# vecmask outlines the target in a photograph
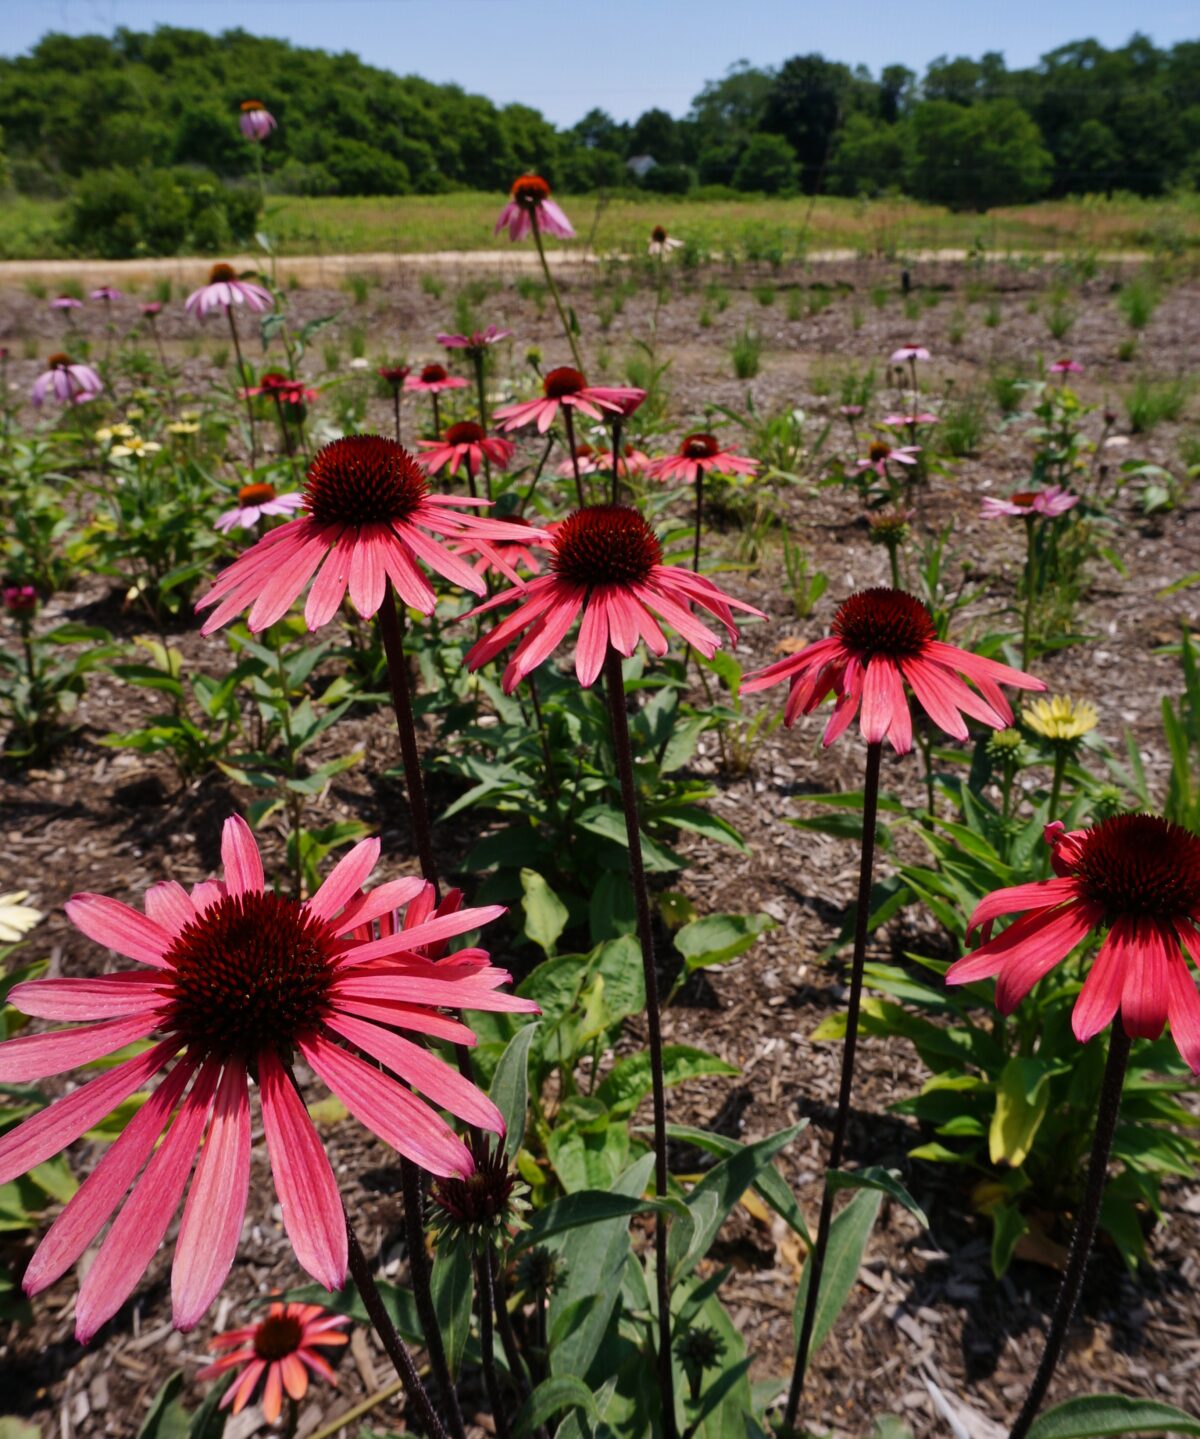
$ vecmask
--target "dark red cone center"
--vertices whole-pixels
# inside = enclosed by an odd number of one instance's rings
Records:
[[[601,585],[632,586],[646,582],[653,568],[662,562],[661,544],[646,520],[632,507],[621,505],[597,505],[573,511],[557,528],[551,568],[558,576],[572,584],[590,587]]]
[[[1200,837],[1162,818],[1143,814],[1118,815],[1099,822],[1086,833],[1075,870],[1088,897],[1103,905],[1109,923],[1122,916],[1169,918],[1195,913],[1200,906]]]
[[[868,660],[878,654],[897,659],[919,655],[936,636],[936,631],[928,611],[920,601],[904,592],[881,587],[858,592],[844,602],[833,621],[832,631],[851,651]]]
[[[358,525],[404,521],[414,514],[427,494],[426,476],[411,454],[394,441],[377,435],[351,435],[333,441],[316,453],[308,470],[305,507],[316,521],[327,524]]]

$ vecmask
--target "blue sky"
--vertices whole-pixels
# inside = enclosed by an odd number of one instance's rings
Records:
[[[147,0],[46,0],[38,6],[0,0],[4,15],[2,54],[21,54],[49,29],[72,33],[109,33],[119,25],[142,30],[166,23],[217,32],[235,26],[330,50],[350,50],[380,67],[456,83],[502,102],[520,100],[533,105],[558,124],[571,124],[594,105],[628,119],[655,105],[682,115],[705,80],[718,77],[737,59],[768,65],[796,53],[814,51],[873,69],[897,60],[919,71],[939,53],[978,55],[988,49],[1003,51],[1010,66],[1026,66],[1051,47],[1091,35],[1108,45],[1121,44],[1136,27],[1162,46],[1200,36],[1200,17],[1193,0],[1146,0],[1134,7],[1125,0],[858,0],[543,0]]]

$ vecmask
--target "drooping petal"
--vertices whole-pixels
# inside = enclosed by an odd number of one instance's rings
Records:
[[[1125,981],[1127,956],[1114,927],[1100,948],[1092,964],[1072,1011],[1072,1029],[1080,1043],[1086,1043],[1110,1023],[1120,1006],[1122,989]]]
[[[165,967],[163,957],[172,945],[173,935],[160,924],[120,901],[99,894],[80,893],[72,896],[64,907],[69,919],[87,937],[121,955],[160,969]]]
[[[907,705],[900,674],[895,662],[885,655],[875,655],[867,666],[863,687],[860,722],[863,737],[869,744],[882,742],[893,722],[893,717],[899,705]]]
[[[1038,979],[1070,952],[1103,917],[1100,907],[1080,900],[1052,911],[1038,911],[1022,916],[1001,934],[950,966],[945,976],[947,984],[969,983],[999,974],[1004,988],[1003,1004],[1000,985],[997,989],[997,1005],[1008,1013]]]
[[[1111,943],[1115,935],[1122,955],[1124,978],[1121,1001],[1121,1018],[1128,1036],[1155,1039],[1161,1034],[1167,1019],[1169,994],[1167,974],[1172,962],[1181,957],[1173,931],[1167,937],[1162,922],[1149,917],[1122,918],[1115,921],[1108,937]]]
[[[259,1083],[265,1133],[277,1195],[283,1214],[284,1225],[300,1265],[331,1292],[341,1288],[345,1281],[348,1259],[346,1223],[340,1195],[326,1155],[309,1116],[289,1076],[272,1050],[266,1048],[259,1056]]]
[[[246,1070],[240,1061],[231,1058],[226,1063],[214,1104],[209,1129],[183,1213],[172,1272],[173,1321],[178,1330],[190,1330],[205,1313],[223,1284],[235,1257],[249,1192],[251,1125]]]
[[[1195,1074],[1200,1074],[1200,997],[1189,965],[1182,958],[1169,964],[1167,972],[1168,1012],[1172,1037],[1181,1056]]]
[[[588,602],[584,609],[577,641],[575,667],[578,680],[585,689],[595,683],[603,667],[609,643],[605,609],[602,604]]]

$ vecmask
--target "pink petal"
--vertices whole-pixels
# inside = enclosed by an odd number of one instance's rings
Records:
[[[462,909],[435,917],[415,926],[409,927],[399,934],[385,937],[353,948],[344,958],[344,962],[354,964],[415,949],[460,935],[484,926],[507,912],[504,905],[489,905]]]
[[[360,926],[366,924],[407,904],[424,888],[425,882],[417,876],[386,882],[359,897],[348,902],[343,912],[337,916],[334,925],[335,932],[341,936]]]
[[[308,1390],[308,1375],[304,1365],[296,1354],[290,1354],[281,1361],[280,1369],[283,1386],[290,1398],[297,1401],[303,1399]]]
[[[245,893],[262,893],[265,888],[265,878],[260,854],[250,828],[240,816],[234,815],[227,818],[223,826],[221,848],[222,862],[229,894],[235,896]]]
[[[9,994],[9,1000],[18,1010],[31,1017],[69,1021],[115,1018],[124,1015],[150,1013],[162,1007],[165,1001],[161,988],[165,981],[159,972],[131,971],[85,979],[50,979],[26,981],[14,986]]]
[[[1110,1023],[1121,1004],[1121,995],[1126,973],[1126,956],[1114,925],[1092,964],[1072,1011],[1072,1029],[1080,1043],[1086,1043]]]
[[[309,1065],[360,1122],[393,1148],[436,1176],[465,1176],[473,1170],[473,1162],[465,1145],[434,1111],[399,1084],[385,1077],[376,1069],[318,1035],[298,1037],[297,1043]]]
[[[354,899],[377,864],[381,846],[378,837],[357,843],[336,865],[306,905],[309,912],[322,920],[330,920]]]
[[[380,1021],[389,1025],[469,1047],[478,1043],[475,1034],[463,1023],[432,1009],[408,1005],[386,1000],[351,999],[342,994],[338,998],[338,1011]]]
[[[1200,998],[1190,968],[1185,960],[1181,957],[1169,963],[1166,978],[1168,993],[1168,1012],[1172,1037],[1180,1054],[1193,1073],[1200,1074]]]
[[[244,1374],[227,1392],[221,1402],[221,1408],[231,1404],[233,1414],[237,1415],[247,1404],[259,1379],[267,1366],[265,1360],[256,1358],[247,1368]]]
[[[340,606],[347,590],[355,544],[354,532],[347,530],[331,545],[309,592],[305,606],[305,620],[309,631],[315,631],[330,621]]]
[[[177,1241],[172,1274],[173,1321],[177,1329],[188,1331],[199,1321],[221,1288],[233,1262],[241,1232],[249,1190],[251,1127],[246,1070],[239,1060],[227,1060],[215,1100],[208,1132],[185,1207]]]
[[[1167,1019],[1169,989],[1167,975],[1172,962],[1181,956],[1172,930],[1168,941],[1161,922],[1142,917],[1136,920],[1118,919],[1110,932],[1109,941],[1116,935],[1123,954],[1125,975],[1121,1003],[1121,1018],[1128,1036],[1155,1039],[1161,1034]]]
[[[76,927],[89,938],[121,955],[161,969],[165,967],[163,957],[173,944],[173,935],[157,923],[125,904],[109,897],[90,893],[78,893],[65,904],[66,915]]]
[[[259,1056],[259,1084],[265,1132],[275,1186],[286,1230],[298,1260],[305,1271],[331,1291],[343,1287],[348,1263],[346,1221],[338,1188],[327,1157],[303,1103],[274,1051],[266,1048]]]
[[[864,738],[869,744],[882,742],[893,722],[897,707],[907,704],[899,671],[894,661],[883,655],[875,655],[867,665],[862,694],[860,726]]]
[[[110,1054],[128,1044],[143,1038],[157,1027],[160,1021],[157,1013],[151,1012],[80,1027],[22,1036],[0,1044],[0,1082],[27,1083],[66,1071]]]
[[[152,886],[145,892],[144,901],[147,916],[160,925],[173,936],[177,936],[185,927],[196,920],[196,910],[184,888],[176,882],[166,881]]]
[[[78,1260],[112,1213],[152,1151],[176,1103],[198,1065],[185,1055],[170,1071],[99,1160],[98,1164],[56,1219],[33,1255],[22,1281],[25,1292],[32,1296],[55,1282]]]
[[[351,600],[362,617],[368,618],[377,613],[383,602],[387,578],[382,558],[387,548],[386,540],[387,530],[382,526],[364,526],[351,552],[349,581]]]
[[[580,684],[587,689],[594,683],[603,668],[609,642],[604,604],[589,601],[585,606],[577,640],[575,669]]]
[[[209,1060],[203,1065],[173,1124],[115,1220],[81,1286],[76,1305],[76,1336],[84,1344],[115,1314],[138,1283],[155,1254],[176,1211],[194,1162],[220,1070],[218,1062]]]
[[[991,926],[997,918],[1033,909],[1050,909],[1079,894],[1079,883],[1073,879],[1059,878],[1000,889],[987,896],[979,903],[971,917],[967,930],[968,939],[973,932],[982,928],[985,941],[990,937]]]

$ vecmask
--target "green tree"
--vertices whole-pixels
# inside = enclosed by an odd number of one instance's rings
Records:
[[[740,190],[777,194],[795,190],[799,179],[799,168],[790,144],[781,136],[770,134],[757,134],[749,140],[742,152],[733,176],[733,185]]]
[[[887,124],[862,114],[850,115],[838,136],[829,170],[828,187],[833,193],[851,196],[864,195],[873,196],[904,185],[905,126]]]
[[[946,101],[926,101],[916,107],[907,123],[908,135],[907,188],[915,197],[940,202],[957,209],[983,209],[1037,199],[1049,187],[1053,160],[1043,144],[1038,127],[1014,100],[1007,99],[962,106]]]

